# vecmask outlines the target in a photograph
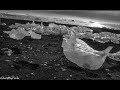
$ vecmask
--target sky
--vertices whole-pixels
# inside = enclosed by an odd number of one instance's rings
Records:
[[[120,23],[120,10],[118,11],[104,11],[106,10],[102,11],[98,10],[99,11],[93,10],[71,10],[65,11],[67,10],[55,11],[54,11],[50,10],[52,11],[47,11],[49,13],[59,14],[60,16],[60,14],[63,15],[73,16],[87,18],[95,20],[99,20],[104,22],[104,21],[112,23]],[[43,11],[45,12],[47,12],[45,11]]]
[[[84,19],[94,21],[94,20],[96,21],[109,23],[120,24],[120,10],[6,10],[8,13],[9,12],[25,13],[29,14],[33,13],[39,16],[39,14],[50,14],[51,16],[58,15],[58,16],[61,15],[64,17],[71,17],[76,18],[80,20]],[[1,11],[5,11],[5,10],[1,10],[0,9],[0,13]]]

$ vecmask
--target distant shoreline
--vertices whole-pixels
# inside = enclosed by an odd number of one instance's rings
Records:
[[[10,10],[7,10],[3,11],[5,10],[0,10],[0,13],[4,13],[3,17],[5,14],[6,19],[8,16],[8,18],[19,19],[26,20],[24,19],[28,20],[26,19],[31,20],[33,20],[38,21],[36,20],[41,21],[50,22],[50,21],[58,23],[69,24],[76,25],[87,26],[92,23],[96,22],[100,22],[100,24],[107,25],[118,25],[119,27],[118,23],[112,23],[100,20],[90,18],[82,17],[71,16],[63,15],[60,14],[60,15],[52,13],[42,13],[42,11],[38,13],[37,12],[27,11],[12,10],[8,11]]]

